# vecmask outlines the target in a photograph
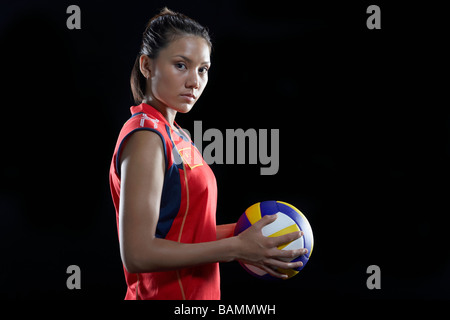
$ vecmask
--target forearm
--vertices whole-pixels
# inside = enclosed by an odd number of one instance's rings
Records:
[[[216,239],[218,240],[228,238],[233,236],[234,235],[234,231],[236,224],[237,223],[231,223],[233,224],[229,224],[217,225],[216,230]]]
[[[180,243],[164,239],[154,238],[152,240],[146,248],[142,248],[139,253],[135,255],[125,264],[129,272],[137,273],[142,272],[153,272],[174,270],[178,269],[191,267],[204,264],[218,262],[228,262],[236,259],[237,239],[234,237],[215,241],[192,244]]]

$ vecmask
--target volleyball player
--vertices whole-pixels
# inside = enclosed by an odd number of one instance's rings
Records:
[[[300,266],[302,262],[284,262],[283,258],[292,258],[305,253],[304,249],[280,251],[276,247],[300,237],[301,231],[274,238],[263,237],[261,228],[275,220],[276,216],[266,216],[238,236],[233,236],[234,224],[216,225],[217,186],[214,174],[190,139],[177,124],[175,120],[177,113],[188,113],[200,97],[208,81],[208,71],[211,66],[210,56],[212,45],[207,30],[194,20],[182,14],[173,12],[166,8],[150,20],[143,34],[141,49],[136,59],[131,77],[131,87],[136,105],[131,107],[131,117],[124,125],[119,135],[110,168],[110,185],[116,213],[121,255],[127,286],[126,299],[220,299],[220,280],[218,263],[239,260],[257,266],[273,275],[281,278],[285,277],[276,268],[294,268]],[[224,88],[227,92],[233,88]]]

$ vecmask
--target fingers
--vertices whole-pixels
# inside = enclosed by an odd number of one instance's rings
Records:
[[[254,226],[260,229],[276,220],[277,216],[277,214],[272,214],[274,215],[266,215],[264,216],[253,225]]]
[[[278,278],[283,279],[287,279],[288,277],[287,275],[278,271],[278,268],[283,269],[288,269],[300,267],[304,264],[300,261],[296,262],[283,262],[278,260],[272,259],[268,259],[265,263],[267,264],[262,266],[257,266],[262,269],[271,275]]]
[[[273,245],[277,247],[283,244],[285,244],[295,240],[303,236],[303,232],[301,231],[297,231],[299,232],[294,232],[286,234],[281,236],[275,237],[272,238],[273,244]]]
[[[266,237],[267,241],[265,247],[271,250],[271,257],[278,258],[287,258],[291,260],[300,256],[307,253],[308,251],[306,248],[294,250],[279,250],[278,247],[284,244],[286,244],[298,239],[305,234],[301,231],[296,231],[298,232],[293,232],[283,235],[276,237]],[[276,214],[273,215],[267,215],[255,223],[254,226],[261,228],[268,224],[276,220]]]
[[[266,266],[273,268],[288,269],[297,268],[303,266],[303,264],[301,261],[293,262],[284,262],[279,260],[273,259],[267,259],[266,262]]]
[[[261,267],[259,267],[271,275],[277,278],[283,279],[287,279],[289,277],[286,274],[282,273],[279,272],[269,267],[263,266]]]
[[[276,248],[273,248],[270,252],[270,257],[276,259],[281,259],[285,260],[290,261],[300,256],[308,253],[308,249],[304,248],[293,250],[280,250]]]

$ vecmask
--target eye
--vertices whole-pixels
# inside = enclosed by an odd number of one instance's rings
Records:
[[[185,64],[180,62],[179,63],[175,63],[175,67],[180,70],[186,70],[187,68]]]
[[[208,72],[209,68],[205,66],[206,67],[203,67],[199,68],[199,73],[202,74],[206,74]]]

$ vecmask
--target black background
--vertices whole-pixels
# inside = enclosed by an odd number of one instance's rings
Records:
[[[119,252],[114,210],[108,184],[109,163],[120,128],[129,116],[129,108],[132,104],[129,77],[146,22],[164,6],[184,13],[210,28],[214,45],[209,83],[202,97],[191,112],[176,118],[181,126],[193,133],[193,121],[201,119],[204,129],[280,129],[280,168],[275,176],[260,176],[260,165],[211,165],[218,182],[219,193],[217,223],[234,223],[249,205],[262,200],[281,200],[293,204],[306,214],[314,230],[315,246],[311,260],[301,273],[287,282],[265,282],[252,278],[235,262],[221,265],[222,299],[261,299],[450,298],[450,266],[448,244],[450,119],[447,100],[438,96],[444,91],[444,46],[442,8],[429,2],[424,4],[357,1],[347,4],[320,1],[274,2],[234,1],[127,1],[123,3],[92,1],[2,1],[0,13],[1,72],[0,243],[0,298],[64,299],[123,299],[126,289]],[[381,7],[381,30],[368,30],[366,9],[372,3]],[[81,30],[68,30],[66,8],[75,3],[81,8]],[[81,267],[81,290],[68,290],[66,268],[73,264]],[[381,290],[367,290],[368,265],[378,265],[381,269]]]

